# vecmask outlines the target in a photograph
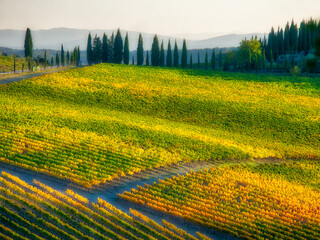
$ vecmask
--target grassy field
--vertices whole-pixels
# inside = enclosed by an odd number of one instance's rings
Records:
[[[0,161],[18,165],[40,171],[63,178],[68,178],[77,183],[88,186],[109,180],[122,175],[130,174],[148,168],[184,161],[226,161],[230,159],[243,160],[258,158],[277,158],[282,159],[295,158],[320,159],[320,82],[318,78],[279,76],[170,69],[119,65],[100,64],[94,66],[46,75],[12,84],[0,86]]]
[[[184,176],[178,176],[171,179],[161,180],[156,184],[148,185],[119,195],[123,198],[140,204],[144,204],[154,209],[175,215],[205,226],[227,232],[243,239],[319,239],[320,237],[319,180],[320,175],[319,171],[320,163],[316,161],[303,161],[295,163],[278,165],[268,164],[261,166],[256,165],[221,167],[203,171],[189,173]]]

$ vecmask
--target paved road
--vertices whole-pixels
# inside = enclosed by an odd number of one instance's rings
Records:
[[[48,74],[56,72],[64,71],[67,69],[57,69],[53,70],[49,69],[51,70],[36,73],[24,74],[19,76],[19,75],[14,77],[10,76],[5,78],[0,79],[0,85],[6,84],[19,81],[25,79],[27,79],[39,76],[46,74]]]

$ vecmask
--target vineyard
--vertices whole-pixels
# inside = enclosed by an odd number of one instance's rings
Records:
[[[143,187],[119,194],[121,198],[140,204],[146,205],[154,209],[171,214],[208,227],[230,233],[235,236],[248,239],[320,239],[320,211],[319,172],[320,162],[303,161],[295,163],[276,165],[268,164],[260,166],[250,165],[213,168],[203,171],[188,173],[184,176],[174,176],[170,179],[161,180],[157,183]]]
[[[97,204],[90,202],[85,198],[68,189],[65,193],[61,193],[35,180],[34,185],[30,185],[16,177],[4,172],[0,178],[0,239],[85,239],[89,240],[96,239],[154,239],[159,239],[164,240],[173,239],[177,240],[188,239],[194,240],[199,239],[210,239],[198,231],[197,238],[178,228],[174,225],[164,220],[161,225],[152,220],[140,213],[132,209],[130,215],[122,212],[105,201],[99,198]]]
[[[0,72],[9,72],[14,71],[14,58],[10,56],[4,56],[0,54]],[[24,70],[27,70],[28,64],[25,58],[16,58],[16,69],[17,71],[22,69],[22,65],[24,65]]]
[[[294,158],[319,159],[320,155],[319,143],[320,127],[319,119],[320,115],[319,82],[316,78],[300,77],[296,79],[288,76],[274,76],[234,73],[225,73],[104,64],[50,74],[10,84],[0,86],[0,161],[72,181],[87,187],[112,180],[119,177],[155,167],[166,166],[172,163],[195,161],[208,161],[212,163],[233,159],[237,160],[272,157],[281,159]]]

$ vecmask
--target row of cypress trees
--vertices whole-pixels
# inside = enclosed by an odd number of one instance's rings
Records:
[[[121,35],[120,29],[118,29],[116,35],[112,34],[109,39],[106,34],[103,35],[101,43],[100,37],[96,35],[93,39],[90,33],[88,34],[87,49],[87,60],[89,65],[96,64],[101,62],[106,63],[119,63],[129,64],[130,59],[129,42],[128,33],[126,33],[124,44]],[[136,65],[141,65],[164,66],[173,67],[171,66],[177,67],[181,64],[182,69],[183,68],[187,67],[187,51],[186,40],[183,40],[182,54],[181,59],[181,63],[179,61],[179,52],[176,40],[172,56],[171,42],[169,40],[167,48],[167,54],[165,54],[164,45],[163,40],[160,46],[157,35],[154,36],[151,51],[151,57],[150,59],[148,50],[146,54],[146,59],[144,59],[144,54],[143,39],[140,32],[138,40],[137,53],[136,59],[137,59]],[[134,55],[132,59],[132,64],[134,64]]]
[[[273,26],[267,37],[260,41],[262,45],[263,49],[265,49],[267,59],[270,61],[271,59],[271,51],[274,62],[280,55],[302,53],[306,54],[316,47],[316,41],[320,36],[320,21],[312,19],[301,21],[299,27],[292,19],[291,24],[287,23],[284,29],[279,27],[276,32]]]

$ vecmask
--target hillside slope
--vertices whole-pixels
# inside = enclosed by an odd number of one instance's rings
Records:
[[[90,67],[46,75],[0,87],[0,126],[1,136],[0,161],[19,165],[71,180],[84,185],[97,184],[121,175],[128,174],[148,168],[183,161],[210,161],[234,159],[263,158],[320,158],[319,140],[320,132],[320,95],[319,80],[311,78],[302,78],[280,77],[251,74],[226,73],[118,65],[101,64]]]

